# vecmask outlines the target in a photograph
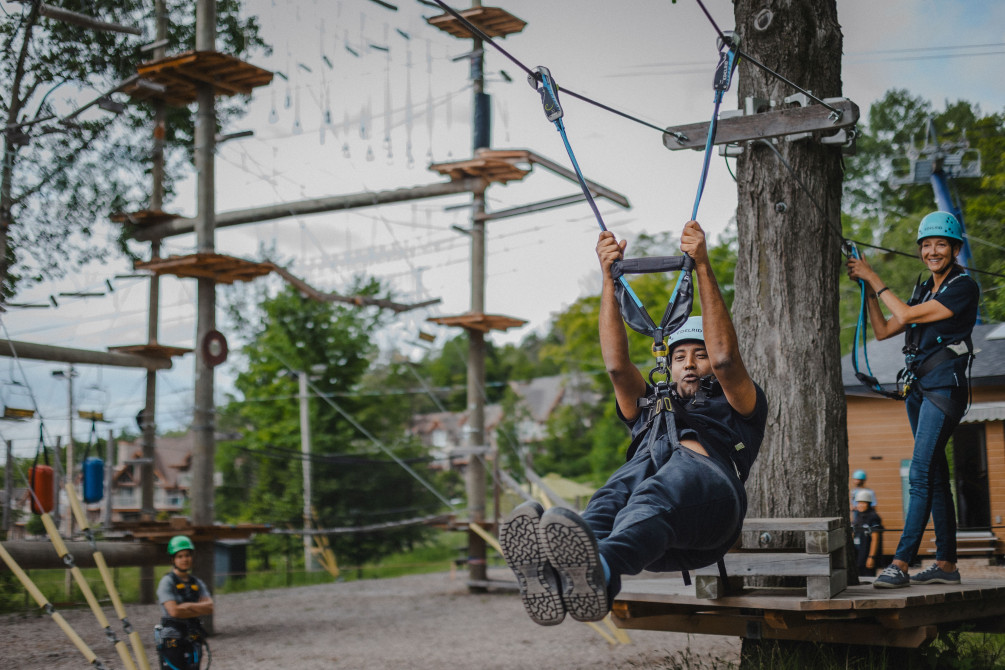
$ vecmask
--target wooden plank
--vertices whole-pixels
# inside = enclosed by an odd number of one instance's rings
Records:
[[[818,530],[806,531],[805,536],[805,552],[811,554],[828,554],[835,550],[843,548],[846,542],[846,533],[844,527],[840,527],[830,531]]]
[[[749,115],[721,118],[718,123],[714,144],[718,145],[809,132],[824,132],[829,134],[833,131],[853,125],[860,119],[857,105],[848,99],[826,99],[826,102],[842,112],[840,119],[830,119],[832,112],[821,104],[816,104]],[[702,122],[667,128],[663,136],[664,146],[671,150],[705,148],[710,123]]]
[[[816,555],[785,553],[729,553],[724,558],[727,574],[735,576],[790,576],[794,577],[825,576],[829,577],[831,573],[830,557],[826,555]],[[711,565],[695,571],[697,575],[718,574],[717,566]]]
[[[773,531],[779,532],[790,531],[794,532],[811,531],[829,531],[840,528],[846,521],[839,517],[819,517],[817,518],[748,518],[744,520],[743,528],[744,532]]]
[[[807,597],[812,600],[820,600],[829,599],[836,595],[845,589],[847,585],[847,572],[843,569],[835,570],[829,575],[821,576],[807,576]]]
[[[888,629],[878,624],[865,622],[823,622],[805,625],[792,625],[782,628],[773,627],[758,617],[747,615],[726,615],[698,613],[687,615],[669,614],[637,619],[622,619],[615,616],[613,620],[619,627],[636,630],[669,631],[697,634],[723,635],[742,638],[805,641],[832,644],[848,644],[916,648],[934,639],[938,631],[936,626],[926,626],[904,629]]]

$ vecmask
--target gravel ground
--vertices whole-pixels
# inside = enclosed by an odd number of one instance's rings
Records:
[[[516,591],[469,595],[462,575],[433,574],[224,595],[216,600],[215,634],[210,640],[213,670],[278,669],[460,669],[524,669],[537,666],[560,669],[665,668],[664,659],[690,646],[690,653],[735,659],[740,649],[737,639],[630,630],[631,644],[612,646],[588,626],[570,620],[557,627],[538,627],[525,614]],[[33,615],[0,617],[0,670],[36,670],[81,669],[87,662],[49,617]],[[122,668],[120,658],[106,640],[89,609],[61,612],[108,668]],[[160,620],[158,606],[127,606],[129,619],[147,643],[147,652],[153,662],[152,627]],[[492,569],[489,576],[496,579],[513,579],[508,569]],[[119,638],[122,632],[109,606],[106,611]]]
[[[737,661],[740,646],[737,638],[628,630],[632,644],[612,646],[587,626],[570,620],[557,627],[541,628],[526,618],[516,593],[468,594],[462,575],[434,574],[225,595],[217,599],[215,622],[216,634],[210,639],[214,670],[356,668],[371,670],[474,668],[481,670],[541,667],[561,669],[666,668],[668,658],[685,652],[691,656]],[[86,661],[48,617],[33,615],[0,617],[0,670],[54,670],[86,667]],[[88,609],[62,612],[109,669],[122,666]],[[152,629],[159,619],[158,606],[128,606],[130,620],[143,637],[153,661]],[[960,563],[963,577],[1005,579],[1005,567],[989,567],[986,560],[968,559]],[[506,569],[492,569],[492,578],[511,579]],[[121,638],[121,628],[113,620],[113,628]],[[105,614],[114,620],[110,607]]]

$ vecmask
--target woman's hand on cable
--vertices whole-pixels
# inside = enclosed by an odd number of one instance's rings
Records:
[[[627,245],[627,240],[618,241],[610,231],[604,231],[600,233],[597,245],[596,250],[604,275],[605,279],[610,277],[611,273],[611,267],[615,261],[623,259],[624,255],[624,251]]]
[[[849,278],[853,280],[862,280],[871,286],[875,283],[879,283],[879,278],[877,274],[864,259],[851,258],[846,262],[846,266]]]
[[[696,265],[708,264],[709,262],[704,231],[697,222],[692,220],[686,223],[681,236],[680,249],[694,260]]]

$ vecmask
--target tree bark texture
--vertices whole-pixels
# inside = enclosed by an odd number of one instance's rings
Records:
[[[768,144],[757,140],[746,145],[738,161],[738,260],[735,278],[734,317],[748,371],[768,396],[769,414],[764,444],[747,486],[750,500],[748,516],[802,517],[848,516],[846,407],[841,380],[838,309],[840,269],[840,208],[842,173],[840,148],[822,145],[813,138],[792,141],[782,138],[773,145],[793,169],[791,173]],[[836,0],[735,0],[734,11],[742,51],[820,98],[840,96],[842,37],[837,19]],[[748,97],[770,99],[781,110],[784,98],[799,91],[742,59],[737,73],[740,104]],[[763,10],[771,11],[770,22]]]

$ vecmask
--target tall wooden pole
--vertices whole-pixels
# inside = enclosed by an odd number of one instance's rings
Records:
[[[467,429],[467,446],[481,448],[486,445],[485,424],[485,341],[483,332],[469,328],[468,374],[467,381],[467,403],[469,414]],[[471,236],[471,313],[485,313],[485,221],[481,218],[485,211],[485,185],[473,192]],[[475,36],[473,40],[473,54],[471,62],[471,73],[474,93],[473,110],[473,151],[490,146],[490,126],[488,97],[484,92],[483,41]],[[486,503],[486,482],[485,449],[471,450],[466,473],[466,486],[469,522],[481,524],[485,521]],[[475,583],[487,581],[486,542],[477,534],[469,531],[468,569],[470,582]],[[480,0],[474,0],[473,6],[480,6]]]
[[[199,278],[197,288],[197,306],[196,366],[193,426],[194,443],[192,465],[191,501],[192,523],[196,526],[208,526],[214,522],[214,497],[213,480],[215,445],[214,377],[213,368],[206,361],[201,346],[209,333],[215,329],[215,279]],[[197,175],[197,207],[200,224],[197,228],[197,252],[202,253],[214,253],[215,180],[214,157],[216,125],[214,90],[211,84],[205,83],[198,86],[197,97],[198,108],[195,135],[195,159]],[[196,23],[196,51],[215,51],[216,35],[216,0],[198,0]],[[211,541],[196,545],[193,571],[208,583],[213,584],[214,545]],[[208,617],[207,629],[212,633],[212,617]]]

